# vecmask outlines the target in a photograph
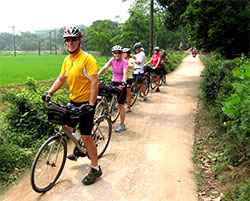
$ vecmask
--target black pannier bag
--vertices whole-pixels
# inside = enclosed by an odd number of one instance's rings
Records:
[[[56,124],[62,125],[66,125],[70,118],[69,118],[70,116],[68,110],[65,108],[60,107],[56,106],[51,106],[48,111],[48,120]]]

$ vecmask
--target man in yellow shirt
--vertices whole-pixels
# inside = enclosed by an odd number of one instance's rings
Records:
[[[83,142],[86,148],[91,161],[91,169],[88,175],[83,178],[82,182],[87,185],[94,183],[96,179],[102,175],[102,170],[98,164],[97,149],[94,143],[92,138],[91,133],[93,127],[95,108],[95,104],[98,92],[99,83],[98,78],[98,70],[97,63],[94,57],[83,51],[82,51],[81,47],[82,39],[81,41],[82,33],[78,28],[74,27],[70,27],[65,30],[63,37],[66,44],[67,49],[70,54],[64,60],[62,67],[61,72],[59,76],[50,89],[45,95],[45,100],[48,101],[55,92],[62,87],[66,80],[67,79],[70,95],[70,102],[75,106],[79,107],[83,104],[89,103],[83,107],[84,113],[80,115],[79,119],[79,123],[81,135],[81,139]],[[73,154],[66,156],[71,160],[75,160],[75,162],[80,155]]]

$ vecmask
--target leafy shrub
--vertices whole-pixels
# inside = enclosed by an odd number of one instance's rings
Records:
[[[47,107],[41,99],[42,94],[49,90],[45,87],[41,87],[37,85],[35,80],[28,78],[27,82],[28,88],[24,88],[20,90],[16,89],[3,90],[0,95],[1,101],[8,104],[8,110],[2,115],[3,123],[0,128],[0,140],[2,145],[0,148],[0,184],[8,181],[12,181],[17,175],[20,170],[30,165],[33,157],[39,146],[44,142],[44,138],[47,138],[52,135],[56,125],[49,123],[47,116]],[[68,94],[56,93],[54,99],[62,103],[66,103]]]
[[[211,116],[217,124],[217,135],[214,135],[212,142],[215,148],[226,156],[224,161],[228,161],[234,165],[238,165],[244,161],[248,160],[250,152],[249,134],[250,123],[249,125],[250,109],[250,103],[249,96],[250,92],[249,71],[249,60],[243,57],[232,60],[218,60],[204,61],[206,67],[202,74],[203,78],[200,85],[201,92],[199,96],[207,110],[211,111]]]

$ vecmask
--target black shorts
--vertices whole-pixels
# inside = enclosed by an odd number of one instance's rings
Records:
[[[125,86],[121,91],[120,89],[120,93],[117,95],[118,99],[118,104],[125,104],[127,91]],[[122,85],[122,82],[112,82],[112,86],[118,86]]]
[[[143,82],[143,78],[144,74],[136,74],[132,75],[135,77],[135,82],[138,84],[142,84]]]
[[[168,74],[166,73],[166,69],[162,66],[161,70],[162,68],[162,74],[164,75]]]
[[[94,123],[94,118],[95,110],[93,110],[93,111],[86,114],[80,113],[79,119],[73,120],[69,126],[74,127],[79,123],[79,128],[82,136],[83,135],[91,135],[92,130]],[[77,107],[79,107],[83,104],[89,103],[87,102],[73,102],[71,99],[70,103]]]
[[[131,78],[127,79],[127,88],[131,88],[132,83],[133,85],[134,79],[135,78]]]
[[[162,70],[162,66],[161,68],[158,68],[154,69],[154,71],[156,74],[157,75],[161,75]]]

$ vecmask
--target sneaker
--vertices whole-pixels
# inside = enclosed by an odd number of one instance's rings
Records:
[[[139,100],[142,102],[147,100],[147,98],[148,97],[144,96]]]
[[[75,147],[73,151],[73,154],[68,155],[67,157],[68,159],[74,161],[78,161],[76,160],[80,157],[84,157],[87,155],[85,154],[80,152],[76,146]]]
[[[154,91],[156,92],[160,92],[159,88],[158,88]]]
[[[118,128],[114,131],[119,132],[126,130],[125,125],[126,124],[121,125],[121,123]]]
[[[93,184],[96,180],[96,179],[102,175],[102,171],[100,166],[99,165],[99,170],[97,170],[93,168],[92,167],[88,175],[84,177],[82,181],[84,183],[82,184],[88,185]]]
[[[132,111],[130,108],[127,108],[125,112],[128,113]]]

